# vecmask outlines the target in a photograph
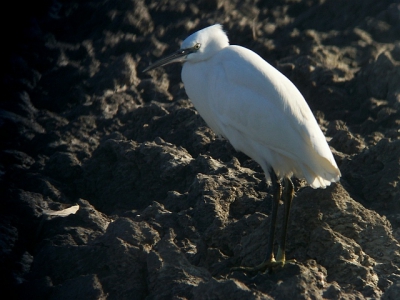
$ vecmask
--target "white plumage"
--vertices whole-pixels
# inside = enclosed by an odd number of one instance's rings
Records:
[[[228,38],[219,23],[194,33],[184,40],[180,50],[148,67],[145,71],[174,62],[183,62],[182,77],[186,92],[197,110],[214,132],[228,139],[235,149],[243,152],[260,164],[268,179],[276,174],[276,178],[289,178],[293,175],[305,179],[312,188],[323,188],[339,180],[341,175],[325,138],[304,98],[292,82],[253,51],[240,46],[229,45]]]
[[[188,55],[182,70],[182,79],[184,83],[186,92],[196,108],[209,126],[217,133],[228,139],[235,149],[243,152],[260,164],[268,177],[269,167],[272,167],[279,177],[295,175],[306,180],[314,188],[325,187],[333,181],[338,181],[340,177],[340,172],[327,143],[309,107],[301,94],[291,81],[255,53],[250,50],[240,46],[230,46],[226,35],[220,25],[215,25],[199,31],[187,38],[182,45],[183,49],[189,48],[197,43],[201,44],[199,51]]]

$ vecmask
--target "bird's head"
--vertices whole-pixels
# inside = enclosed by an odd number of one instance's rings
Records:
[[[180,49],[171,55],[157,61],[145,69],[144,72],[175,62],[197,62],[207,60],[223,48],[229,46],[229,39],[219,23],[205,28],[194,33],[185,39],[182,44]]]

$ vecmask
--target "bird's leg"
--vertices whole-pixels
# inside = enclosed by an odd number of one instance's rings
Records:
[[[266,259],[259,265],[255,267],[240,267],[232,268],[232,270],[237,270],[247,272],[252,272],[265,271],[266,269],[275,267],[282,264],[280,262],[275,260],[273,249],[274,247],[274,242],[277,214],[278,209],[280,200],[282,195],[282,186],[280,181],[272,168],[271,167],[270,174],[273,190],[273,197],[272,210],[270,224],[267,252]]]
[[[279,263],[285,264],[286,260],[285,254],[286,244],[286,238],[289,218],[291,206],[294,195],[294,187],[293,183],[290,178],[286,177],[284,181],[285,181],[285,189],[283,194],[284,208],[284,214],[282,232],[281,239],[280,241],[276,259]]]
[[[271,262],[275,262],[274,254],[273,250],[274,246],[275,234],[277,215],[279,204],[282,194],[282,186],[280,181],[277,177],[272,168],[270,172],[270,173],[273,189],[273,199],[271,216],[269,233],[267,253],[266,258],[263,264],[266,263]]]

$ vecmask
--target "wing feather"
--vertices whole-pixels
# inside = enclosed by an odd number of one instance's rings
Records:
[[[324,178],[331,180],[341,175],[324,136],[317,123],[307,103],[296,87],[282,74],[253,52],[245,48],[237,46],[232,46],[220,53],[225,59],[218,59],[219,65],[215,70],[215,77],[211,81],[209,92],[209,96],[216,119],[220,120],[223,133],[230,141],[234,147],[254,158],[258,156],[260,151],[258,146],[249,147],[249,145],[256,143],[291,160],[292,169],[295,173],[310,174],[306,180],[315,182],[316,173],[321,173]],[[282,172],[287,173],[290,166],[285,166]],[[273,163],[274,158],[268,157]],[[281,159],[277,164],[283,164]]]
[[[267,165],[272,166],[276,172],[285,175],[295,174],[306,177],[307,181],[314,187],[324,187],[328,182],[338,180],[340,174],[326,140],[317,123],[308,105],[299,91],[286,77],[253,52],[240,46],[230,46],[221,50],[209,60],[192,64],[188,62],[183,65],[182,76],[187,93],[202,117],[215,132],[226,137],[236,149],[245,153],[259,163],[267,171]]]

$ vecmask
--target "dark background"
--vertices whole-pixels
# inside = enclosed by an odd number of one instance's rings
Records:
[[[396,299],[400,293],[400,226],[400,140],[400,1],[312,1],[173,1],[42,1],[38,3],[13,3],[2,10],[3,46],[1,79],[3,95],[0,101],[0,249],[1,289],[4,299],[359,299],[369,298]],[[187,97],[180,79],[180,65],[172,65],[144,74],[142,70],[157,59],[178,49],[182,40],[195,31],[215,23],[222,23],[232,44],[239,44],[253,50],[291,79],[304,95],[328,140],[343,176],[341,182],[323,190],[313,190],[296,178],[296,193],[289,226],[287,257],[297,262],[267,273],[251,274],[229,270],[235,265],[255,266],[265,258],[271,196],[260,167],[243,154],[235,152],[228,142],[215,136],[197,113]],[[65,217],[50,215],[77,204],[80,208],[76,213]]]

